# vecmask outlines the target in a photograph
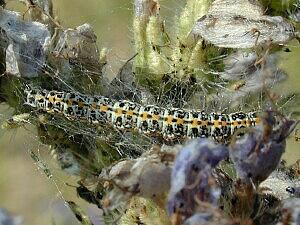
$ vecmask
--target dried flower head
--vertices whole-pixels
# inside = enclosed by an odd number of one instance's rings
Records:
[[[230,146],[230,157],[237,171],[238,177],[245,181],[251,179],[256,184],[258,184],[264,180],[275,170],[279,163],[286,146],[286,138],[293,130],[297,124],[297,121],[284,118],[281,118],[273,112],[267,111],[261,118],[263,122],[261,126],[255,128],[246,133],[243,137],[232,142]]]
[[[18,13],[12,11],[6,10],[0,7],[0,27],[3,32],[1,36],[5,36],[3,34],[4,32],[7,37],[8,41],[8,46],[6,50],[6,72],[13,75],[20,77],[26,77],[28,78],[37,77],[39,73],[42,69],[43,65],[46,61],[46,56],[47,50],[50,40],[50,33],[45,25],[37,22],[33,23],[20,20],[20,17]],[[28,60],[33,59],[35,60]]]
[[[273,17],[264,15],[262,9],[256,0],[252,1],[236,0],[217,0],[213,2],[207,14],[199,19],[193,29],[191,34],[199,35],[206,40],[219,47],[236,48],[249,48],[265,44],[269,42],[281,44],[285,43],[295,37],[295,30],[293,26],[283,18],[279,16]]]
[[[187,145],[181,150],[176,159],[172,173],[171,180],[171,189],[169,194],[168,211],[170,215],[177,215],[181,221],[193,215],[201,204],[206,205],[208,204],[215,208],[220,195],[220,190],[212,174],[212,169],[222,160],[228,156],[228,151],[226,146],[216,144],[208,139],[197,139]]]

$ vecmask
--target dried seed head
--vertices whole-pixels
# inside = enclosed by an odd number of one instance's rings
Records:
[[[147,198],[151,199],[156,202],[160,202],[164,198],[170,187],[171,165],[167,162],[162,162],[162,155],[155,153],[146,153],[140,157],[141,158],[124,160],[119,162],[100,175],[100,178],[107,180],[111,180],[113,189],[109,193],[107,197],[110,201],[110,208],[114,207],[121,202],[126,202],[129,197],[136,196]]]
[[[25,77],[29,78],[38,77],[43,69],[43,66],[46,62],[46,57],[51,36],[50,33],[45,25],[37,22],[33,23],[22,20],[18,14],[12,11],[6,10],[0,7],[0,27],[1,33],[3,37],[8,45],[6,49],[6,72],[15,76],[20,77]]]
[[[151,16],[154,15],[158,14],[160,7],[160,6],[157,0],[135,0],[134,4],[135,8],[135,16],[140,18],[147,19]]]
[[[238,0],[217,0],[219,1],[214,1],[210,9],[207,14],[199,19],[193,29],[192,34],[200,36],[209,42],[219,47],[234,48],[250,48],[269,43],[283,44],[295,37],[295,30],[292,24],[291,24],[283,18],[279,16],[273,17],[264,15],[261,7],[254,0],[253,2]],[[235,4],[241,5],[239,7]],[[239,11],[236,10],[238,7]]]

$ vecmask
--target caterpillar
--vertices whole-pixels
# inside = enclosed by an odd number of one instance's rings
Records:
[[[136,130],[141,133],[150,135],[153,134],[159,134],[168,139],[175,138],[186,138],[211,137],[218,141],[223,141],[227,140],[233,135],[236,130],[243,128],[256,126],[260,121],[255,112],[243,113],[245,112],[237,112],[228,114],[220,113],[206,113],[202,111],[174,108],[165,108],[152,105],[143,105],[125,100],[116,100],[101,96],[90,96],[73,92],[67,92],[51,90],[29,89],[25,91],[26,97],[25,104],[42,111],[53,113],[61,113],[68,119],[81,119],[93,124],[106,123],[110,123],[117,129]]]

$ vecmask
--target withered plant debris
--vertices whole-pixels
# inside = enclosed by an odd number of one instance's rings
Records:
[[[40,72],[43,68],[43,67],[46,62],[47,51],[49,44],[51,38],[50,33],[45,25],[40,23],[34,23],[30,22],[22,21],[20,15],[15,12],[6,10],[0,7],[0,27],[2,31],[2,36],[7,37],[8,41],[8,45],[6,49],[6,72],[16,76],[29,77],[27,78],[38,77]]]
[[[270,43],[279,44],[283,44],[295,37],[295,30],[292,24],[282,17],[280,16],[273,16],[264,15],[264,11],[258,0],[215,0],[212,4],[207,14],[198,20],[192,30],[192,34],[200,36],[209,42],[219,47],[234,48],[249,48]]]
[[[217,205],[220,197],[221,191],[213,176],[212,171],[219,163],[222,160],[228,157],[228,150],[226,146],[222,145],[218,145],[207,139],[199,139],[193,141],[181,149],[176,158],[171,177],[171,188],[169,193],[168,206],[168,212],[172,219],[173,224],[187,224],[206,223],[212,221],[223,224],[228,224],[223,215],[216,216],[219,214]]]
[[[290,150],[286,147],[286,140],[296,127],[299,120],[289,117],[290,113],[299,114],[299,102],[294,100],[299,93],[282,94],[279,88],[274,96],[271,89],[288,78],[288,74],[279,67],[282,59],[277,55],[283,48],[288,55],[290,46],[281,47],[299,34],[299,0],[278,1],[281,7],[275,9],[272,3],[262,0],[188,0],[181,13],[177,15],[171,28],[160,13],[160,4],[158,0],[134,0],[133,33],[134,52],[115,75],[109,79],[106,72],[110,65],[107,48],[98,48],[98,39],[91,25],[85,23],[74,28],[63,27],[56,19],[51,0],[30,0],[24,2],[26,7],[21,14],[5,8],[5,1],[0,1],[0,99],[15,110],[2,124],[3,129],[36,127],[38,140],[47,146],[60,169],[77,179],[77,185],[68,184],[68,188],[74,188],[79,198],[95,206],[102,224],[135,225],[287,225],[300,224],[300,161],[291,166],[280,163],[283,153]],[[174,139],[166,138],[159,134],[143,135],[134,130],[118,129],[109,123],[91,124],[75,117],[69,118],[60,112],[35,110],[24,104],[26,90],[35,88],[53,90],[74,94],[81,93],[89,97],[103,96],[117,100],[124,105],[129,101],[137,102],[146,113],[145,124],[154,124],[152,109],[172,109],[166,118],[168,122],[168,132],[172,133],[176,127],[180,130],[181,120],[188,126],[194,126],[189,113],[181,115],[186,110],[203,110],[210,117],[222,112],[222,117],[215,119],[198,118],[197,122],[202,124],[197,132],[212,134],[230,130],[230,138],[224,143],[216,143],[211,137],[189,140],[179,137]],[[101,223],[93,221],[77,202],[65,200],[81,225],[97,225]],[[50,179],[56,179],[52,168],[33,151],[28,152],[38,167]],[[9,215],[5,210],[0,210],[0,225],[21,225],[22,221]],[[255,127],[245,128],[251,117],[243,118],[243,114],[229,114],[239,112],[256,112],[260,115],[255,120]],[[71,103],[77,110],[81,110],[83,101],[77,99]],[[289,110],[289,104],[297,108],[296,112]],[[112,106],[114,113],[123,108]],[[61,106],[65,104],[61,98],[57,103]],[[245,127],[235,132],[234,127]]]

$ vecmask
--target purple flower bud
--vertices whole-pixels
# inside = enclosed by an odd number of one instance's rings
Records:
[[[169,214],[179,214],[184,219],[190,217],[195,211],[200,202],[205,202],[216,206],[220,195],[220,190],[212,174],[212,169],[222,160],[228,156],[228,150],[226,146],[214,143],[214,142],[208,139],[198,139],[192,141],[179,152],[175,161],[171,177],[171,187],[168,204],[168,210]]]
[[[258,126],[257,128],[251,130],[242,137],[231,144],[229,153],[232,160],[237,171],[238,177],[245,181],[251,179],[256,184],[257,184],[264,180],[276,169],[285,150],[286,144],[286,138],[293,130],[297,124],[296,121],[280,118],[272,112],[268,111],[262,117],[262,126]]]

